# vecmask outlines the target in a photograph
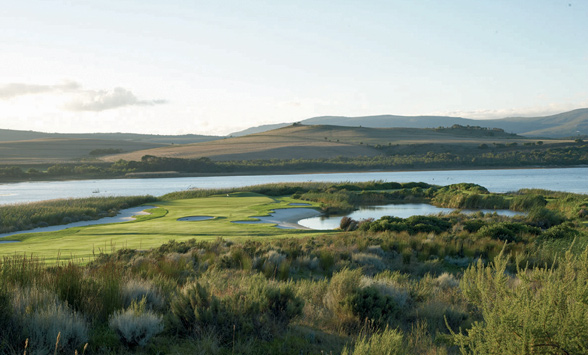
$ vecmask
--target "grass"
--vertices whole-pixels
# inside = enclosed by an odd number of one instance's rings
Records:
[[[299,230],[287,230],[275,228],[270,224],[237,224],[232,221],[255,220],[250,217],[268,215],[275,208],[295,208],[287,204],[297,200],[286,197],[271,198],[260,194],[243,192],[237,193],[201,198],[166,201],[151,203],[156,207],[150,216],[141,216],[135,221],[131,222],[73,228],[55,232],[23,234],[8,238],[21,242],[0,245],[0,255],[33,254],[51,263],[58,260],[77,259],[85,263],[101,252],[108,253],[124,248],[143,250],[158,246],[170,240],[183,241],[195,238],[199,240],[213,240],[219,237],[235,240],[258,239],[319,235],[326,232]],[[190,222],[178,222],[177,218],[201,215],[214,216],[213,220]]]

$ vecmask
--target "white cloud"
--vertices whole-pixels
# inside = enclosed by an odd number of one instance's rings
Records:
[[[75,82],[69,81],[62,84],[54,85],[41,85],[35,84],[15,83],[11,83],[0,86],[0,99],[9,99],[20,96],[35,94],[50,93],[61,92],[74,91],[80,89],[80,85]]]
[[[72,111],[94,111],[94,112],[107,110],[127,106],[150,106],[167,103],[165,100],[140,100],[130,91],[121,87],[117,87],[110,91],[81,91],[77,98],[65,105],[65,109]]]
[[[61,84],[53,85],[28,84],[24,83],[11,83],[0,86],[0,100],[4,100],[17,99],[24,96],[33,95],[58,95],[60,98],[53,96],[55,102],[66,102],[61,108],[71,111],[89,111],[96,112],[128,106],[152,106],[166,103],[168,101],[159,99],[155,100],[142,100],[138,98],[129,90],[121,87],[117,87],[110,91],[102,90],[85,90],[78,82],[68,81]]]

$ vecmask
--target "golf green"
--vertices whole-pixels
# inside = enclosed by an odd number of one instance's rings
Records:
[[[122,248],[145,249],[156,247],[171,240],[180,241],[192,239],[205,240],[213,240],[219,237],[234,241],[248,239],[293,237],[325,234],[329,231],[300,230],[294,229],[280,229],[271,224],[237,224],[231,222],[238,221],[255,220],[250,216],[264,216],[279,208],[298,208],[288,204],[300,202],[289,197],[271,197],[247,192],[193,199],[162,201],[150,204],[156,207],[147,211],[152,214],[138,217],[135,221],[73,228],[53,232],[21,234],[6,239],[21,241],[17,243],[0,244],[0,256],[32,254],[45,260],[50,263],[59,260],[75,259],[85,263],[100,253],[110,253]],[[214,218],[200,221],[178,221],[178,219],[191,216],[209,216]]]

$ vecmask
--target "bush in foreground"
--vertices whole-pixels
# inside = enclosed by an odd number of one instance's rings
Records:
[[[467,333],[453,334],[455,342],[460,346],[462,353],[487,354],[575,354],[586,353],[588,346],[588,262],[588,248],[581,255],[575,256],[568,251],[557,267],[547,267],[531,269],[518,269],[516,279],[506,274],[507,258],[500,254],[488,267],[481,261],[467,269],[461,282],[461,288],[467,300],[481,312],[483,321],[474,323]]]
[[[145,346],[152,337],[163,331],[163,322],[162,317],[149,310],[146,310],[146,299],[144,296],[140,302],[132,301],[131,306],[123,311],[118,311],[113,314],[109,321],[110,328],[115,331],[123,342],[130,347],[139,346]]]

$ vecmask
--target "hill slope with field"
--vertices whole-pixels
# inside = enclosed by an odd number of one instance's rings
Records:
[[[523,143],[530,139],[496,130],[475,127],[461,127],[434,129],[396,128],[379,129],[362,127],[348,127],[324,125],[309,126],[297,124],[265,132],[203,143],[170,146],[107,156],[102,159],[107,161],[128,160],[139,160],[145,155],[191,159],[205,157],[218,161],[235,160],[322,158],[374,156],[383,154],[381,147],[404,146],[413,147],[424,146],[431,151],[431,145],[459,145],[469,149],[485,142],[489,144]]]
[[[5,130],[0,128],[0,165],[29,165],[66,163],[95,160],[98,156],[116,153],[125,153],[177,144],[183,144],[209,141],[221,138],[214,136],[186,135],[177,136],[133,134],[127,133],[104,133],[70,134],[48,133],[29,131]]]
[[[41,138],[37,139],[0,142],[0,165],[5,165],[50,164],[76,162],[95,159],[96,155],[101,155],[101,152],[111,152],[115,151],[126,152],[147,149],[164,146],[164,144],[158,143],[140,142],[117,140],[70,138]]]

